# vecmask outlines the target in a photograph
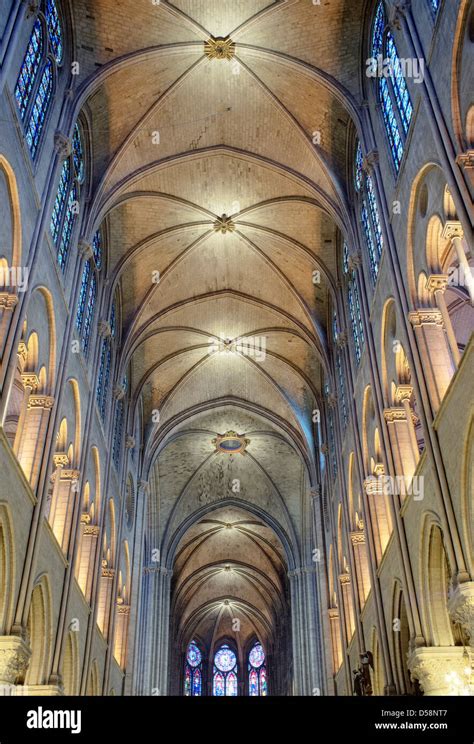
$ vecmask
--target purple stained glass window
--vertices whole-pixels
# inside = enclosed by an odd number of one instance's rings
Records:
[[[252,649],[249,655],[249,662],[253,667],[258,668],[264,663],[265,659],[265,655],[261,644],[256,644]]]
[[[268,691],[267,676],[266,669],[267,668],[263,667],[260,672],[260,695],[262,696],[266,696],[268,695]]]
[[[191,696],[192,687],[191,686],[191,671],[188,667],[185,672],[184,687],[184,692],[185,696]]]
[[[20,113],[21,118],[24,119],[30,100],[32,92],[37,76],[43,53],[43,28],[41,20],[38,18],[35,23],[33,29],[25,56],[20,71],[15,90],[15,96]]]
[[[249,675],[249,696],[259,696],[259,676],[256,670],[252,669]]]
[[[44,125],[52,94],[53,86],[53,66],[52,61],[48,59],[44,68],[40,82],[29,117],[25,132],[25,138],[33,158],[36,156],[37,150]]]
[[[193,696],[201,696],[202,681],[200,669],[196,669],[194,672],[193,679]]]
[[[221,671],[227,672],[234,668],[236,664],[236,657],[233,651],[228,647],[224,646],[216,653],[214,662],[217,668]]]
[[[226,696],[237,696],[238,692],[238,686],[236,673],[232,671],[228,675],[226,681]]]
[[[200,650],[193,641],[188,648],[187,657],[187,661],[189,665],[193,667],[197,667],[201,663],[202,657]]]

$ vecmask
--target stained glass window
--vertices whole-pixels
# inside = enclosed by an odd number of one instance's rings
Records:
[[[99,229],[94,235],[92,243],[92,247],[94,259],[97,269],[100,269],[102,264],[102,237]]]
[[[91,265],[89,261],[87,261],[84,267],[82,278],[76,318],[76,327],[79,334],[81,334],[84,320],[84,314],[86,303],[91,272]]]
[[[70,174],[70,162],[68,158],[64,162],[61,172],[60,179],[51,218],[50,228],[54,243],[57,244],[61,225],[61,220],[64,210],[68,193]]]
[[[236,655],[228,645],[224,644],[219,648],[214,657],[213,678],[213,696],[238,696],[237,660]]]
[[[404,72],[397,49],[395,40],[390,30],[385,30],[387,25],[383,4],[381,0],[377,7],[373,26],[372,41],[372,55],[374,59],[382,58],[383,64],[383,70],[379,72],[378,94],[381,104],[383,119],[393,161],[396,171],[399,172],[404,150],[404,141],[409,129],[413,113],[413,107]]]
[[[327,409],[328,443],[332,473],[333,478],[335,479],[337,475],[337,470],[336,443],[334,427],[334,421],[333,410],[330,404],[328,402]],[[324,391],[327,402],[330,396],[330,390],[329,383],[327,380],[324,386]]]
[[[187,650],[185,662],[184,692],[185,696],[202,696],[202,654],[194,639],[189,645]]]
[[[25,115],[35,83],[43,54],[43,28],[41,20],[38,18],[35,23],[20,71],[15,90],[15,96],[20,113],[21,118],[24,119]]]
[[[365,172],[362,166],[362,151],[359,141],[356,148],[354,164],[355,172],[355,185],[359,194],[360,214],[360,218],[369,261],[371,276],[374,284],[377,278],[379,269],[379,265],[384,245],[383,235],[373,180],[371,176]]]
[[[91,272],[88,288],[87,299],[84,322],[82,332],[82,347],[84,355],[87,355],[90,339],[97,292],[97,280],[95,272]]]
[[[354,348],[357,364],[359,364],[363,348],[365,342],[359,295],[357,282],[355,274],[355,270],[350,270],[349,265],[349,250],[346,242],[344,240],[343,253],[343,269],[347,284],[347,296]]]
[[[434,15],[436,15],[439,9],[440,4],[440,0],[429,0],[430,6],[432,11]]]
[[[28,121],[25,132],[25,137],[31,153],[33,157],[35,157],[43,129],[53,90],[53,66],[51,60],[48,59],[45,66]]]
[[[116,405],[114,430],[113,439],[113,447],[112,454],[115,467],[118,468],[120,461],[121,447],[122,441],[124,413],[124,402],[121,398]]]
[[[107,409],[108,393],[110,381],[110,376],[112,364],[112,343],[115,337],[116,311],[116,305],[115,301],[113,303],[109,322],[111,330],[111,335],[103,339],[101,349],[96,391],[96,401],[101,419],[105,421]]]
[[[58,65],[62,62],[63,54],[62,30],[56,5],[54,0],[46,0],[46,17],[50,47]]]
[[[57,249],[57,261],[63,272],[66,268],[72,235],[79,210],[80,185],[84,177],[84,164],[82,140],[79,126],[76,122],[73,133],[72,148],[72,155],[64,162],[61,172],[60,179],[51,218],[50,227],[54,243]]]
[[[40,141],[52,97],[56,72],[56,66],[62,62],[63,54],[63,41],[61,25],[56,5],[54,0],[44,0],[40,9],[40,14],[35,21],[24,57],[15,88],[15,95],[21,118],[25,125],[25,138],[33,158],[37,155]],[[47,30],[47,38],[44,37]]]
[[[262,646],[258,641],[252,648],[249,654],[248,660],[249,682],[249,696],[267,696],[266,657]]]

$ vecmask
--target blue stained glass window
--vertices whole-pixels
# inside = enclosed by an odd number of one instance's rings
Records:
[[[348,421],[347,409],[345,391],[345,386],[343,370],[341,352],[336,353],[336,363],[338,378],[340,397],[340,402],[342,418],[343,425],[344,429],[346,428]]]
[[[84,176],[84,161],[82,140],[80,130],[78,125],[76,122],[73,132],[73,159],[76,177],[82,183]]]
[[[89,345],[96,298],[97,290],[97,281],[95,273],[92,272],[88,288],[84,325],[82,335],[82,346],[84,355],[87,355]]]
[[[381,76],[380,81],[380,92],[382,104],[382,109],[385,126],[387,134],[389,140],[390,148],[394,164],[397,171],[399,170],[403,154],[403,146],[394,109],[390,95],[387,79]]]
[[[57,259],[60,266],[63,272],[65,271],[70,244],[72,234],[75,223],[77,211],[77,185],[74,183],[69,193],[68,203],[64,220],[61,238]]]
[[[43,28],[41,20],[38,18],[35,23],[33,29],[25,56],[20,71],[15,90],[15,96],[19,109],[21,118],[24,119],[30,100],[33,88],[36,80],[43,53]]]
[[[76,318],[76,327],[80,335],[81,334],[84,320],[84,314],[88,292],[89,282],[91,271],[91,266],[89,261],[87,261],[84,267],[82,278]]]
[[[383,2],[380,2],[377,8],[374,21],[372,39],[372,53],[374,57],[382,53],[383,47],[383,35],[386,24],[384,7],[383,6]]]
[[[387,54],[391,64],[391,79],[400,116],[405,134],[407,133],[410,125],[413,112],[412,104],[405,78],[403,74],[399,58],[394,39],[390,31],[387,33]]]
[[[436,15],[439,9],[440,4],[440,0],[429,0],[431,8],[432,11],[434,15]]]
[[[356,190],[360,191],[362,185],[363,177],[363,157],[362,150],[360,142],[358,142],[356,150],[355,163],[355,182]]]
[[[62,30],[56,5],[54,0],[46,0],[46,19],[47,23],[50,46],[57,63],[60,64],[63,57],[63,51]]]
[[[350,272],[349,265],[349,253],[347,243],[344,241],[343,254],[343,269],[347,279],[347,295],[354,347],[357,364],[359,364],[365,340],[363,326],[358,288],[354,269]]]
[[[118,468],[120,460],[124,413],[124,401],[122,399],[117,402],[115,416],[115,422],[113,438],[113,449],[112,454],[115,467]]]
[[[335,480],[337,473],[336,441],[335,438],[333,412],[329,405],[327,405],[328,438],[329,440],[328,444],[331,461],[332,475]],[[325,397],[328,398],[330,390],[328,381],[324,386]]]
[[[373,239],[368,214],[365,198],[362,203],[361,212],[361,216],[368,253],[372,278],[375,283],[378,273],[378,263],[376,250]]]
[[[367,174],[366,183],[368,200],[373,229],[374,229],[375,239],[377,251],[377,263],[380,258],[383,250],[383,237],[379,215],[375,194],[374,188],[371,176]]]
[[[53,65],[49,58],[46,63],[31,111],[25,133],[25,138],[28,144],[32,157],[36,155],[45,120],[52,94],[53,86]]]
[[[117,315],[116,308],[116,302],[114,301],[112,305],[112,307],[110,317],[110,322],[111,334],[112,338],[116,338],[116,319]]]
[[[62,215],[65,207],[68,191],[70,175],[70,162],[68,158],[64,162],[61,172],[60,179],[51,218],[50,228],[54,243],[57,246],[61,223]]]
[[[100,415],[103,421],[105,419],[108,388],[111,365],[111,350],[110,339],[104,339],[102,343],[99,369],[96,393],[96,400]]]
[[[95,234],[93,238],[92,245],[93,254],[95,262],[97,269],[101,269],[102,259],[102,239],[100,229]]]

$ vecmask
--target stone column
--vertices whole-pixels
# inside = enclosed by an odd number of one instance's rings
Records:
[[[112,602],[114,578],[115,576],[115,569],[107,567],[107,562],[104,558],[102,565],[99,590],[99,594],[97,604],[97,623],[104,637],[107,639],[109,626],[109,622]]]
[[[30,396],[39,386],[39,380],[36,374],[32,373],[22,373],[21,378],[24,389],[24,393],[22,403],[20,414],[18,420],[13,449],[20,463],[23,468],[22,457],[22,453],[26,420]]]
[[[61,466],[55,471],[54,478],[54,489],[49,520],[52,529],[64,553],[67,553],[71,534],[71,529],[75,498],[78,491],[78,483],[80,475],[80,471],[73,469],[65,469]],[[63,463],[64,454],[54,456],[55,464]]]
[[[389,506],[387,502],[387,496],[384,492],[383,483],[384,468],[382,464],[378,463],[375,468],[375,474],[369,477],[364,480],[364,488],[367,495],[369,510],[371,516],[372,528],[377,563],[379,565],[392,531],[392,526]]]
[[[301,608],[299,579],[301,571],[300,569],[289,570],[288,575],[290,587],[290,593],[292,637],[293,665],[293,679],[292,690],[294,695],[302,695],[304,686],[303,679],[303,660],[305,656],[305,651],[301,634]]]
[[[346,630],[347,641],[349,645],[350,643],[355,629],[354,610],[352,602],[350,573],[344,572],[339,575],[339,579],[343,604],[344,621]]]
[[[340,617],[338,608],[333,607],[328,610],[328,614],[330,626],[331,640],[332,652],[333,674],[336,675],[341,666],[343,659],[340,626]]]
[[[439,309],[423,308],[409,313],[408,318],[413,327],[422,364],[425,375],[431,403],[435,412],[438,410],[445,393],[456,370],[451,353],[447,335],[445,329],[443,317]]]
[[[448,696],[472,694],[472,665],[474,661],[474,653],[458,646],[448,647],[420,647],[412,651],[408,658],[408,667],[412,677],[418,679],[425,696]]]
[[[419,450],[414,425],[415,416],[410,405],[410,398],[413,391],[412,386],[398,386],[396,397],[403,405],[395,407],[384,409],[384,417],[387,423],[387,429],[389,434],[396,474],[405,477],[407,488],[411,482],[419,460]]]
[[[55,401],[53,397],[45,395],[30,394],[29,397],[19,459],[26,477],[27,477],[33,490],[35,490],[37,486],[43,452],[43,448],[38,444],[45,440],[51,411]]]
[[[445,329],[447,335],[452,357],[457,368],[461,358],[456,339],[449,314],[444,295],[448,282],[448,276],[443,274],[437,275],[433,274],[428,277],[426,287],[427,291],[433,294],[437,306],[442,316]]]
[[[115,635],[114,642],[114,654],[115,658],[122,669],[126,669],[127,659],[128,633],[130,614],[130,605],[121,604],[117,599],[116,610]]]
[[[350,537],[353,551],[356,576],[356,582],[359,598],[360,608],[363,609],[367,597],[371,588],[370,575],[364,529],[360,529],[350,533]]]
[[[90,524],[90,516],[87,514],[81,514],[80,536],[78,554],[76,560],[76,578],[88,602],[90,602],[94,575],[94,571],[100,527],[97,525]]]
[[[458,285],[464,284],[468,292],[472,304],[474,304],[474,281],[473,270],[470,266],[465,252],[463,239],[464,233],[461,223],[458,221],[447,221],[444,226],[442,235],[445,240],[450,240],[458,259],[459,266]]]

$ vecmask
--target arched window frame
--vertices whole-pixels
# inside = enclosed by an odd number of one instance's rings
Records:
[[[81,123],[77,121],[74,127],[72,141],[71,153],[64,161],[61,170],[58,187],[53,207],[50,223],[50,231],[57,254],[57,262],[63,273],[65,273],[79,210],[79,206],[85,175],[84,137]]]
[[[266,657],[262,644],[257,640],[252,646],[248,654],[247,660],[248,672],[248,693],[250,697],[267,696],[268,694],[268,677]],[[258,646],[263,654],[263,661],[258,665],[253,664],[251,660],[253,652],[258,649]],[[256,680],[253,684],[252,680]]]
[[[29,151],[33,161],[37,158],[46,124],[51,109],[51,105],[57,86],[58,75],[64,60],[64,26],[56,0],[43,0],[33,26],[14,90],[14,94]]]
[[[413,104],[400,61],[395,39],[387,22],[383,0],[379,0],[374,16],[371,33],[371,54],[373,69],[376,73],[377,85],[376,95],[381,108],[385,130],[395,171],[398,176],[403,156],[407,137],[413,115]],[[382,70],[379,66],[382,59]]]
[[[93,324],[99,284],[99,280],[102,263],[102,233],[99,228],[94,235],[92,242],[92,255],[85,262],[82,274],[80,291],[76,315],[76,329],[80,339],[81,345],[81,349],[85,358],[87,358]]]
[[[193,639],[189,644],[186,650],[184,670],[184,695],[188,697],[193,696],[202,697],[203,689],[203,654],[197,642]]]
[[[363,156],[360,141],[357,141],[354,162],[354,186],[356,193],[356,200],[360,217],[360,221],[369,264],[371,280],[375,286],[379,271],[379,266],[384,246],[384,242],[380,218],[372,176],[365,171],[363,164]]]
[[[220,644],[214,653],[213,662],[212,691],[212,695],[217,697],[238,696],[238,665],[237,654],[234,648],[230,644],[225,642]],[[216,665],[216,656],[224,649],[228,649],[235,655],[235,665],[227,670],[220,670]],[[222,679],[223,683],[223,693],[216,694],[216,683],[218,679]],[[235,679],[235,692],[229,692],[229,685],[230,681]]]
[[[355,270],[349,268],[349,250],[346,241],[343,242],[343,273],[346,285],[346,294],[349,316],[351,325],[353,349],[357,365],[359,366],[365,342],[364,331],[362,317],[360,299]]]

